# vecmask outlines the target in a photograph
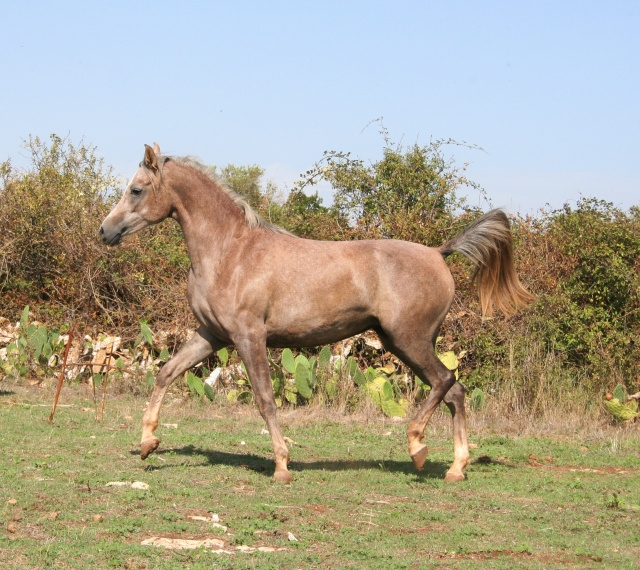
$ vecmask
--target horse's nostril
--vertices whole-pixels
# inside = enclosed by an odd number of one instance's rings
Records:
[[[102,237],[104,234],[104,230],[102,226],[101,225],[99,229],[99,233]]]

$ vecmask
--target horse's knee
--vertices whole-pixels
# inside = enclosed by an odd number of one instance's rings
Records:
[[[264,419],[275,416],[277,410],[277,406],[274,398],[267,395],[261,393],[259,389],[254,388],[254,393],[259,412]]]
[[[465,393],[466,391],[463,385],[459,382],[455,381],[446,394],[444,398],[445,403],[454,403],[464,401]]]
[[[457,381],[448,391],[443,400],[454,417],[459,412],[464,414],[464,406],[465,388]]]
[[[274,401],[270,401],[258,400],[258,405],[259,411],[264,420],[268,418],[274,417],[276,415],[277,407]]]
[[[441,394],[444,399],[457,382],[454,372],[448,369],[440,369],[435,377],[431,381],[432,389]]]
[[[156,375],[154,383],[154,387],[161,389],[165,389],[170,385],[174,378],[171,369],[167,368],[167,365],[165,364]]]

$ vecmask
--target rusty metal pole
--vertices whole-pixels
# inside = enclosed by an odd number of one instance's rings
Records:
[[[71,345],[73,334],[76,327],[74,322],[71,327],[69,332],[69,336],[65,350],[62,368],[56,393],[51,413],[49,417],[49,423],[52,423],[54,415],[57,405],[59,396],[64,379],[65,370],[68,356]]]

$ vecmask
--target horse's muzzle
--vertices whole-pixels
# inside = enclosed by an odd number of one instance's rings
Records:
[[[122,237],[124,230],[121,231],[115,234],[109,232],[105,232],[104,226],[101,224],[99,231],[100,236],[104,244],[111,246],[114,246],[118,244],[122,241]]]

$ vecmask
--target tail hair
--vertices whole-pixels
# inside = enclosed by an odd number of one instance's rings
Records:
[[[501,209],[494,209],[480,217],[464,229],[459,235],[437,248],[445,258],[454,252],[458,252],[469,258],[474,266],[473,281],[477,284],[483,316],[492,316],[494,303],[507,317],[512,315],[521,307],[525,307],[536,298],[522,286],[516,273],[513,258],[512,236],[509,219]]]

